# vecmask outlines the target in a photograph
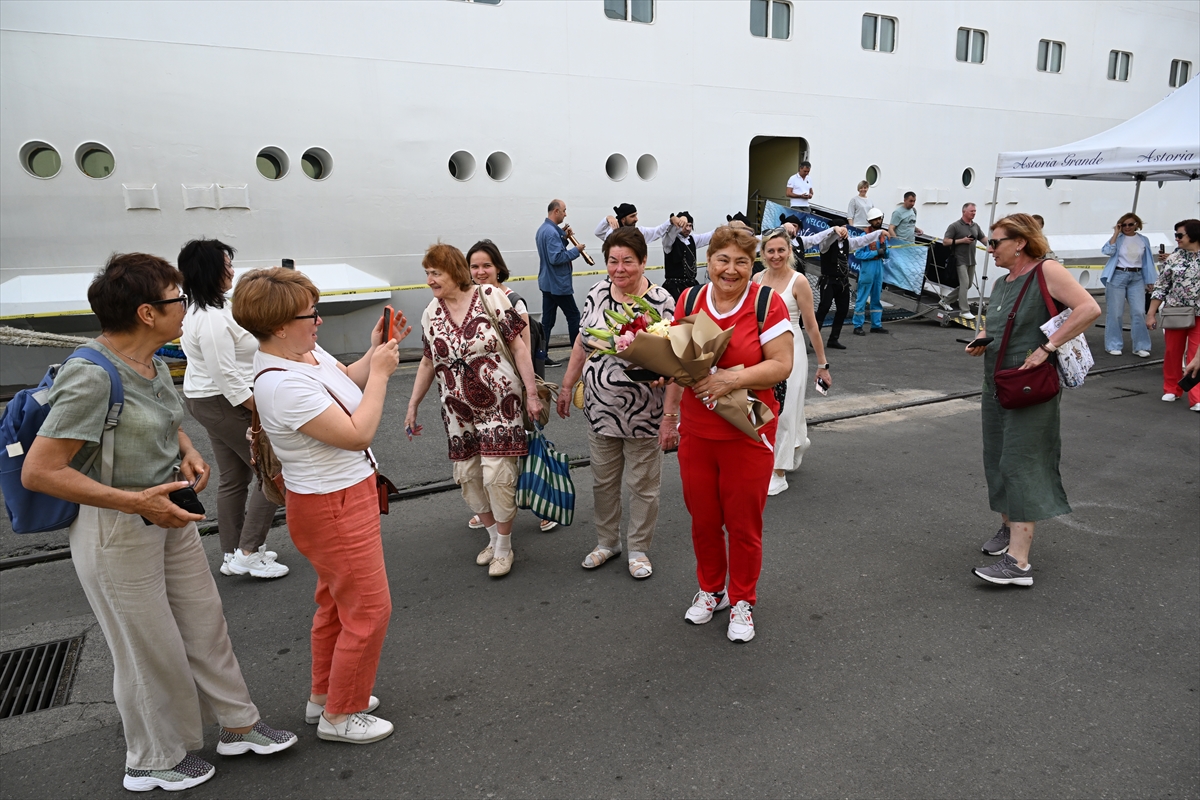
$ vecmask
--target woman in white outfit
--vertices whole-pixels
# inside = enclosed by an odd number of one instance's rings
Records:
[[[786,229],[780,228],[764,234],[761,246],[762,257],[767,269],[752,278],[757,282],[769,286],[781,296],[788,308],[794,340],[799,343],[801,318],[818,362],[816,376],[828,385],[832,383],[823,342],[816,324],[813,294],[808,279],[794,269],[795,257],[790,243],[791,237]],[[774,467],[768,494],[776,495],[788,489],[786,472],[799,469],[804,454],[810,445],[805,418],[804,407],[808,376],[808,360],[805,346],[800,345],[793,348],[793,368],[785,384],[775,442]],[[845,235],[845,228],[832,228],[814,238],[819,241],[828,236]]]

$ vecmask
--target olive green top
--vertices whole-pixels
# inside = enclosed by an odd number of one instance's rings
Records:
[[[1038,283],[1033,271],[1010,282],[1005,279],[998,280],[992,291],[988,307],[988,333],[995,339],[985,350],[985,384],[990,394],[996,359],[999,353],[1008,317],[1026,281],[1032,281],[1022,300],[1015,319],[1012,333],[1001,369],[1005,369],[1020,366],[1031,352],[1047,341],[1047,337],[1039,328],[1051,318]]]

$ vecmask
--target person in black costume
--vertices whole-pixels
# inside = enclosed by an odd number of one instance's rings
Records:
[[[831,332],[826,343],[826,348],[837,349],[847,349],[839,340],[840,333],[849,309],[850,285],[848,263],[850,244],[846,239],[829,239],[824,242],[820,253],[821,275],[818,281],[820,296],[819,303],[816,313],[816,322],[819,328],[823,327],[825,318],[832,304],[835,308]]]
[[[713,231],[701,234],[693,234],[694,220],[688,211],[682,211],[671,218],[683,221],[682,227],[675,227],[667,231],[663,238],[663,246],[665,270],[663,286],[676,301],[685,289],[698,286],[697,275],[697,249],[707,246],[713,235]]]

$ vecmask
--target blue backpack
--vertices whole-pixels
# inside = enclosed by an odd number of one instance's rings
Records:
[[[78,514],[78,504],[27,489],[22,485],[21,476],[24,458],[50,411],[48,396],[61,365],[51,365],[38,387],[19,391],[9,403],[0,422],[0,487],[3,491],[6,509],[14,532],[20,534],[52,531],[69,527]],[[93,348],[79,347],[66,360],[79,358],[105,368],[110,380],[109,409],[106,418],[100,446],[80,470],[86,474],[90,469],[97,455],[102,454],[101,478],[103,483],[111,485],[113,456],[113,430],[118,423],[124,401],[122,381],[113,363],[103,354]]]

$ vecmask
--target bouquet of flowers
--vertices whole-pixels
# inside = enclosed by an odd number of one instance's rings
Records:
[[[586,332],[590,338],[587,343],[597,354],[616,355],[630,346],[640,331],[661,338],[667,338],[671,322],[665,319],[645,298],[634,296],[632,305],[628,302],[623,304],[624,313],[608,310],[603,311],[609,326],[602,328],[587,328]]]

